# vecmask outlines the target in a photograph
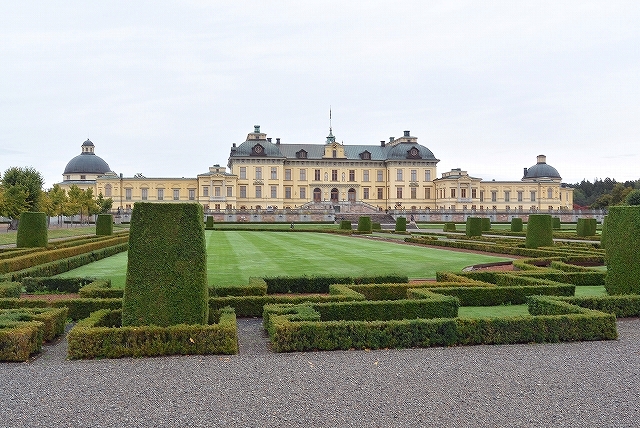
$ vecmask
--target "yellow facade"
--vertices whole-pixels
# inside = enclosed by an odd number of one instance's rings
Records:
[[[95,193],[114,200],[114,209],[130,210],[136,201],[197,202],[209,211],[334,208],[339,206],[342,211],[355,207],[379,210],[494,210],[512,212],[526,212],[573,209],[573,189],[563,186],[557,170],[547,165],[545,156],[539,156],[537,164],[527,170],[520,181],[485,181],[469,176],[466,171],[455,169],[437,177],[437,160],[429,149],[419,144],[416,137],[405,131],[403,136],[375,145],[346,145],[336,142],[331,130],[324,144],[282,144],[278,138],[275,143],[257,126],[242,144],[232,146],[227,168],[215,165],[207,172],[191,178],[170,178],[124,177],[111,172],[99,176],[92,180],[65,180],[60,184],[67,188],[72,184],[93,188]]]

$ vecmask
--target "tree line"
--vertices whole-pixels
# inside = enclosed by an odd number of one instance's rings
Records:
[[[10,167],[0,177],[0,216],[6,217],[11,220],[10,228],[14,228],[22,212],[31,211],[45,212],[50,217],[56,217],[80,215],[80,220],[89,216],[110,211],[113,203],[111,198],[104,198],[101,193],[96,197],[91,188],[81,189],[76,185],[72,185],[68,192],[57,184],[47,191],[43,190],[44,180],[40,172],[30,167]]]
[[[570,184],[569,186],[574,188],[574,206],[585,207],[593,209],[601,209],[609,206],[625,204],[632,205],[640,205],[640,180],[620,182],[608,177],[604,179],[595,179],[593,183],[584,179],[580,183]]]

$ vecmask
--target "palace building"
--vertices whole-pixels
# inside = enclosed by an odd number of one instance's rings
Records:
[[[112,172],[107,163],[94,154],[94,143],[88,140],[82,144],[82,153],[67,163],[60,186],[67,189],[74,184],[85,189],[91,187],[95,193],[114,200],[114,208],[129,210],[136,201],[199,202],[207,212],[227,212],[239,210],[315,209],[319,208],[345,212],[356,206],[381,211],[400,209],[418,211],[443,210],[491,210],[528,213],[542,211],[572,210],[573,204],[573,188],[563,186],[559,172],[547,163],[544,155],[538,156],[535,165],[525,169],[522,179],[511,181],[483,181],[458,168],[437,176],[437,159],[428,148],[418,143],[418,138],[405,131],[402,136],[375,144],[350,145],[337,142],[331,129],[323,144],[288,144],[269,137],[256,125],[244,142],[232,145],[227,166],[214,165],[206,172],[191,178],[149,178],[139,175],[128,177]]]

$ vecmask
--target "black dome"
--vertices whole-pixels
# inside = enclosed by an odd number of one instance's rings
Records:
[[[88,138],[82,145],[82,153],[69,161],[66,166],[63,174],[97,174],[99,175],[104,174],[110,171],[109,165],[101,158],[93,153],[94,145]]]
[[[546,164],[546,157],[543,155],[538,156],[537,164],[525,170],[523,180],[530,179],[548,178],[555,179],[562,179],[559,173],[553,166]]]

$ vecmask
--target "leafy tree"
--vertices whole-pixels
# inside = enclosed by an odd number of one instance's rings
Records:
[[[10,229],[17,229],[17,220],[22,212],[24,212],[28,210],[29,205],[27,201],[27,194],[25,190],[20,187],[12,186],[6,189],[0,187],[0,215],[7,217],[12,220],[10,224]]]
[[[113,205],[113,201],[110,197],[105,199],[102,194],[103,193],[99,193],[98,197],[96,199],[96,203],[98,207],[98,214],[100,214],[109,213],[111,210]]]
[[[84,195],[84,191],[74,184],[69,188],[68,195],[68,200],[65,206],[65,215],[70,216],[80,214],[80,218],[82,223],[82,212]]]
[[[640,205],[640,189],[635,189],[628,193],[626,197],[626,203],[629,205]]]
[[[19,212],[30,211],[39,211],[43,191],[42,188],[44,180],[40,172],[31,167],[11,167],[5,171],[0,184],[4,191],[5,195],[5,200],[8,196],[12,201],[11,205],[15,210],[17,200],[11,198],[16,198],[20,194],[24,195],[24,201],[26,204],[26,208]],[[12,213],[9,218],[17,218],[19,214]],[[19,191],[11,190],[12,188],[19,189]]]

